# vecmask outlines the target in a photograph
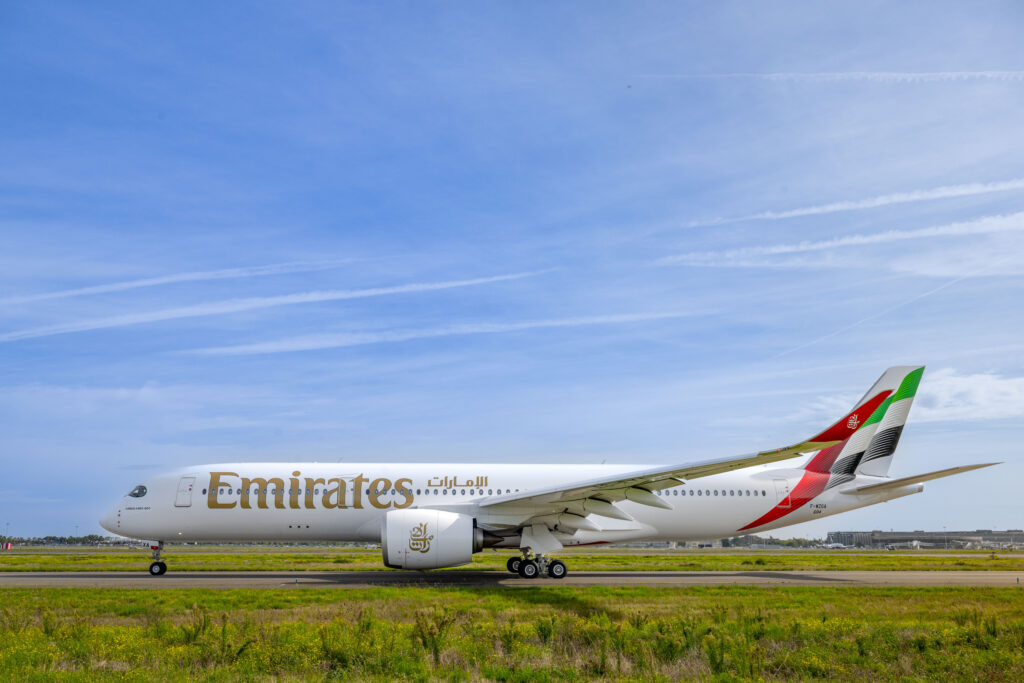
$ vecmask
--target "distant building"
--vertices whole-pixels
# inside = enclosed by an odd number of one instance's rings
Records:
[[[925,531],[921,530],[909,531],[832,531],[827,534],[826,543],[833,543],[851,547],[878,548],[915,548],[919,547],[938,548],[996,548],[1024,546],[1024,530],[1013,529],[1003,531],[985,530],[963,531]]]

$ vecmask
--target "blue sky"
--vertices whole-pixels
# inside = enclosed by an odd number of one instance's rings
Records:
[[[1024,62],[1019,45],[1024,11],[1015,3],[727,3],[423,4],[7,4],[0,14],[0,385],[0,518],[15,535],[99,531],[96,521],[111,500],[151,473],[188,464],[233,460],[572,462],[674,463],[782,446],[809,435],[852,404],[889,364],[929,366],[892,472],[901,476],[971,462],[1006,460],[1001,467],[928,484],[925,494],[792,529],[792,534],[823,535],[828,529],[1024,528],[1021,499],[1024,380],[1021,298],[1024,294]]]

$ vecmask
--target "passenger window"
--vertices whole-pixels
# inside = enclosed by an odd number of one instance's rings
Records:
[[[488,489],[488,495],[492,495],[492,489]]]
[[[766,496],[767,495],[765,490],[762,490],[761,493],[762,496]]]
[[[203,488],[205,489],[202,489],[202,495],[206,495],[207,493],[207,489]]]
[[[735,494],[734,490],[730,490],[729,493],[730,496],[734,496]]]

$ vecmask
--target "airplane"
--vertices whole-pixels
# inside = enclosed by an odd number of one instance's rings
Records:
[[[920,493],[924,482],[998,464],[973,464],[892,479],[887,474],[924,370],[923,366],[897,366],[888,369],[846,415],[824,430],[796,444],[739,456],[659,466],[538,464],[229,463],[188,467],[150,478],[121,498],[100,521],[103,528],[117,535],[151,541],[150,575],[162,576],[168,568],[161,555],[166,542],[327,541],[380,543],[385,567],[420,570],[466,565],[484,548],[517,549],[506,568],[524,578],[565,578],[569,568],[553,555],[570,547],[642,541],[691,541],[772,530]],[[809,455],[801,466],[772,464]]]

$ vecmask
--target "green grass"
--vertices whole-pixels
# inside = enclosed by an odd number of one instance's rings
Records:
[[[699,587],[683,589],[534,587],[518,589],[416,588],[333,590],[215,590],[7,589],[0,610],[0,678],[7,680],[346,680],[357,679],[550,681],[554,680],[803,679],[936,679],[1008,681],[1024,679],[1024,591],[1015,588]]]
[[[697,551],[609,549],[601,550],[586,548],[560,553],[574,571],[662,571],[915,570],[1024,571],[1024,553],[934,552],[908,551],[904,552],[802,551]],[[164,555],[171,571],[319,571],[383,569],[380,551],[342,547],[294,547],[280,548],[205,546],[169,546]],[[0,572],[26,571],[144,571],[149,563],[147,551],[76,548],[0,551]],[[454,570],[502,570],[511,552],[486,551],[474,556],[473,563]]]

